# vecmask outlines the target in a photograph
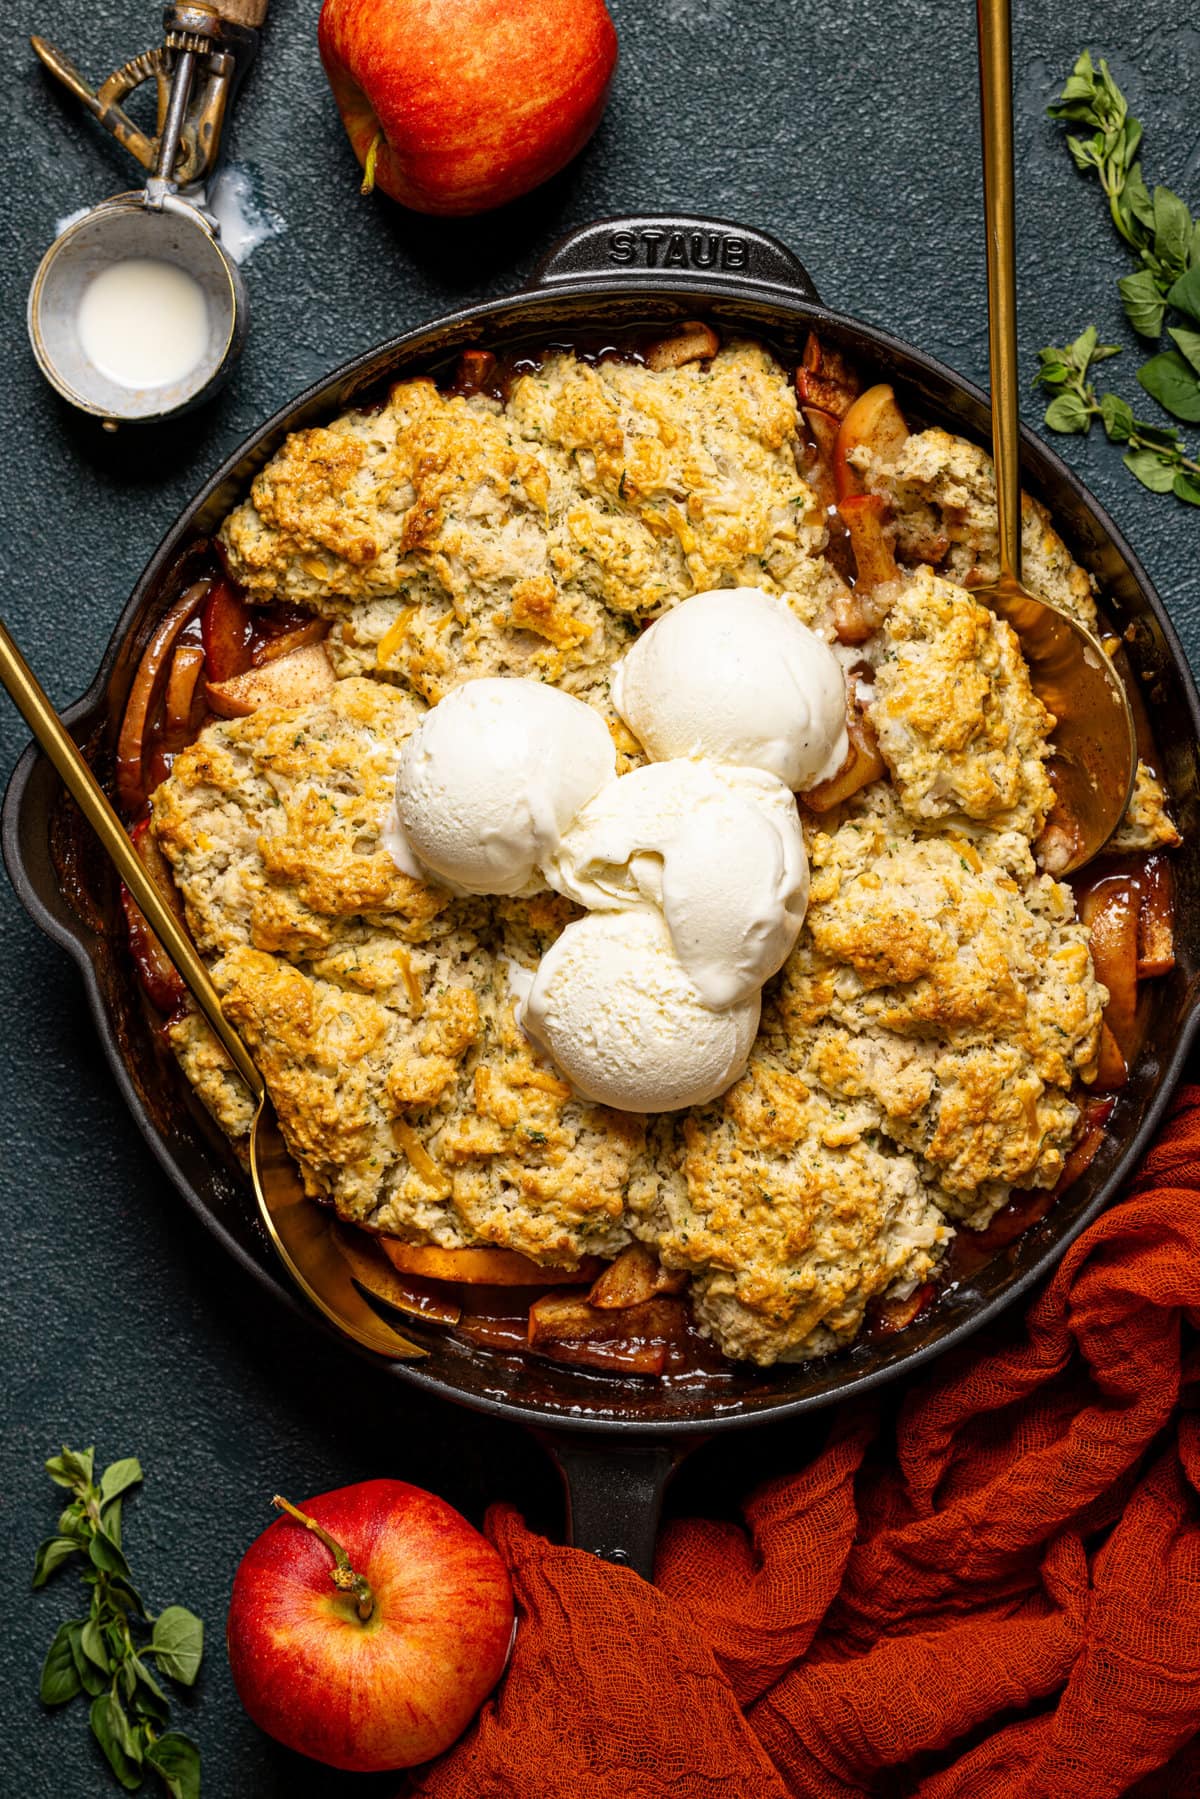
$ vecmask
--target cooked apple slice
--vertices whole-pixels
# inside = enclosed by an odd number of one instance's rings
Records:
[[[847,587],[835,594],[833,601],[834,633],[841,644],[853,646],[865,643],[877,629],[884,615],[869,604],[869,594]]]
[[[128,889],[121,883],[120,896],[128,932],[131,955],[142,985],[152,1004],[163,1014],[171,1014],[186,997],[185,985]],[[181,897],[175,885],[170,866],[153,836],[148,818],[142,818],[130,833],[132,844],[146,871],[182,925],[186,924]]]
[[[797,394],[808,418],[809,409],[819,411],[839,421],[845,418],[860,391],[860,383],[840,352],[823,343],[815,333],[810,333],[806,342],[801,365],[795,374]]]
[[[661,1294],[679,1293],[687,1286],[688,1277],[686,1273],[664,1269],[652,1251],[640,1243],[628,1245],[614,1261],[601,1272],[587,1296],[587,1304],[602,1310],[623,1309],[642,1304]]]
[[[160,621],[145,647],[131,686],[121,725],[116,752],[116,772],[118,796],[126,815],[141,812],[148,798],[143,756],[154,706],[161,692],[168,663],[180,635],[205,601],[210,589],[209,581],[201,581],[192,585]]]
[[[483,392],[492,381],[497,367],[497,358],[492,352],[478,348],[470,348],[461,352],[456,368],[453,383],[453,392],[466,397]]]
[[[894,459],[910,434],[907,424],[896,402],[893,388],[887,384],[879,384],[866,390],[850,407],[842,421],[834,450],[833,465],[834,480],[839,500],[866,490],[864,478],[849,460],[851,453],[863,447],[884,461]]]
[[[1175,965],[1173,926],[1174,911],[1173,876],[1169,863],[1161,855],[1147,858],[1138,878],[1139,895],[1137,973],[1139,979],[1160,976],[1169,972]]]
[[[663,1372],[669,1345],[681,1341],[687,1324],[681,1300],[659,1297],[620,1311],[599,1309],[571,1295],[549,1294],[532,1304],[529,1315],[528,1348],[555,1359],[631,1373],[656,1374]]]
[[[840,770],[834,775],[800,795],[802,802],[813,811],[824,812],[843,802],[871,782],[884,776],[885,768],[871,724],[855,700],[849,697],[847,711],[848,755]]]
[[[312,619],[304,623],[297,625],[261,640],[253,652],[252,663],[253,667],[262,667],[308,645],[321,642],[328,634],[328,621],[321,619]]]
[[[1057,791],[1055,760],[1052,756],[1047,766],[1052,786],[1055,787],[1055,799],[1049,816],[1034,846],[1036,859],[1040,867],[1049,874],[1057,875],[1068,869],[1083,846],[1083,834],[1080,820],[1067,809]]]
[[[167,733],[177,736],[187,736],[195,723],[194,708],[199,680],[205,661],[204,652],[200,644],[184,644],[176,648],[171,664],[164,701],[164,722]]]
[[[246,717],[265,705],[295,709],[324,698],[335,685],[335,677],[322,642],[304,646],[258,668],[251,668],[224,681],[207,683],[206,692],[210,708],[222,718]]]
[[[1097,1070],[1092,1084],[1094,1089],[1101,1092],[1113,1092],[1124,1085],[1128,1077],[1128,1067],[1118,1043],[1107,1023],[1102,1022],[1097,1062]]]
[[[897,579],[900,573],[895,557],[893,540],[887,528],[890,517],[890,507],[885,497],[875,492],[849,495],[838,503],[838,512],[849,533],[857,572],[855,594],[870,594],[874,589]]]
[[[206,658],[207,675],[210,682],[219,683],[232,678],[250,668],[253,620],[249,609],[241,599],[229,580],[221,579],[214,584],[201,620],[202,639]]]
[[[1089,1097],[1083,1105],[1083,1116],[1077,1137],[1064,1162],[1063,1171],[1053,1191],[1054,1198],[1066,1191],[1087,1170],[1102,1144],[1109,1117],[1116,1102],[1113,1097],[1106,1096],[1101,1098]]]
[[[1137,1039],[1136,1024],[1139,902],[1135,884],[1131,877],[1119,876],[1101,881],[1083,897],[1079,914],[1091,932],[1091,952],[1097,980],[1108,989],[1109,997],[1103,1020],[1127,1068],[1135,1052]],[[1106,1079],[1104,1085],[1120,1084]],[[1107,1046],[1102,1044],[1102,1060]]]
[[[378,1241],[398,1272],[437,1280],[499,1286],[584,1285],[593,1281],[601,1265],[597,1258],[585,1258],[576,1270],[542,1265],[515,1252],[496,1248],[469,1248],[447,1249],[432,1245],[419,1245],[383,1235]]]
[[[936,1296],[936,1289],[932,1283],[924,1283],[916,1287],[910,1294],[903,1298],[885,1296],[873,1305],[869,1314],[869,1334],[874,1337],[894,1334],[906,1328],[932,1303]]]
[[[463,1315],[457,1330],[459,1336],[482,1346],[502,1353],[523,1355],[528,1349],[528,1329],[527,1316],[523,1311],[516,1314],[503,1313],[499,1314],[479,1313],[469,1309]]]
[[[555,1342],[608,1341],[634,1334],[644,1337],[674,1338],[682,1327],[682,1309],[676,1300],[650,1300],[630,1309],[634,1316],[614,1316],[612,1311],[593,1307],[587,1299],[568,1294],[550,1293],[535,1301],[530,1307],[528,1340],[531,1347],[544,1347]]]
[[[677,331],[649,345],[644,353],[646,366],[657,373],[680,367],[690,362],[710,359],[716,355],[720,347],[717,335],[709,326],[700,321],[690,321],[681,325]]]
[[[149,818],[143,818],[130,832],[131,840],[144,867],[181,924],[186,924],[183,902],[175,882],[171,866],[151,831]]]
[[[831,414],[816,407],[804,407],[803,412],[813,447],[801,471],[806,481],[815,493],[818,504],[824,513],[828,513],[835,507],[837,498],[833,475],[833,454],[839,429],[837,419]]]

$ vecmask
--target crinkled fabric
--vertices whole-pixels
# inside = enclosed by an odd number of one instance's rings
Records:
[[[799,1473],[772,1481],[745,1503],[744,1526],[690,1519],[666,1527],[654,1583],[531,1534],[510,1507],[495,1508],[486,1528],[511,1569],[522,1620],[511,1670],[465,1740],[414,1778],[412,1790],[435,1799],[835,1799],[877,1794],[942,1799],[1195,1799],[1200,1795],[1200,1448],[1196,1406],[1200,1358],[1193,1333],[1200,1316],[1200,1088],[1187,1089],[1128,1195],[1080,1237],[1022,1323],[914,1384],[886,1429],[872,1407],[843,1412],[821,1456]]]

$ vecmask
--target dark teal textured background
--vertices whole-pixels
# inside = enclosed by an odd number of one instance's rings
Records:
[[[546,245],[570,225],[623,210],[705,210],[773,230],[801,254],[827,301],[906,336],[973,378],[987,380],[973,24],[969,0],[611,0],[623,56],[607,118],[581,161],[539,194],[492,219],[446,224],[410,218],[383,201],[365,201],[316,57],[317,0],[274,0],[262,59],[242,96],[228,148],[288,228],[247,263],[253,330],[233,386],[208,410],[168,430],[108,437],[71,415],[37,377],[23,335],[27,285],[57,217],[130,184],[121,154],[50,89],[23,42],[32,29],[60,43],[96,78],[154,38],[154,0],[9,0],[4,35],[5,178],[0,194],[0,316],[6,349],[0,400],[1,609],[56,700],[65,704],[86,687],[118,612],[149,552],[191,490],[265,413],[346,355],[453,305],[514,286]],[[42,1650],[75,1597],[69,1576],[30,1596],[31,1554],[56,1513],[41,1459],[62,1440],[143,1458],[150,1480],[126,1514],[129,1548],[151,1603],[188,1602],[209,1622],[209,1660],[194,1696],[176,1709],[203,1746],[206,1794],[222,1799],[391,1794],[398,1783],[327,1775],[274,1748],[244,1718],[231,1688],[221,1642],[229,1586],[239,1553],[265,1523],[273,1490],[297,1498],[371,1474],[390,1473],[433,1487],[477,1518],[491,1499],[513,1499],[547,1530],[560,1527],[555,1477],[524,1433],[407,1396],[271,1309],[216,1253],[168,1189],[121,1105],[95,1047],[74,968],[32,927],[5,885],[0,890],[0,1169],[7,1248],[0,1326],[5,1408],[0,1485],[0,1589],[7,1595],[0,1644],[0,1789],[30,1799],[87,1799],[110,1790],[79,1715],[43,1715],[34,1697]],[[1136,350],[1113,289],[1125,263],[1097,189],[1079,179],[1043,109],[1084,44],[1108,56],[1146,127],[1147,173],[1200,203],[1200,35],[1181,0],[1063,0],[1052,8],[1020,0],[1016,25],[1022,333],[1027,368],[1037,346],[1094,323],[1127,353],[1104,372],[1136,404]],[[1138,489],[1102,441],[1067,441],[1065,453],[1121,523],[1200,659],[1200,513]],[[675,1493],[677,1506],[714,1504],[729,1491],[731,1457],[701,1454]],[[738,1443],[741,1472],[802,1457],[805,1439],[780,1430]],[[0,700],[0,772],[6,776],[24,740],[14,713]]]

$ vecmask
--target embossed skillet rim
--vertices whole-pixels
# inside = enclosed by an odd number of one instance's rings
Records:
[[[364,376],[385,377],[385,366],[426,347],[435,359],[449,347],[436,341],[514,310],[529,309],[529,326],[552,325],[564,301],[716,300],[767,305],[792,325],[827,322],[872,348],[915,364],[986,408],[986,397],[978,388],[914,346],[821,304],[801,266],[777,239],[722,220],[647,218],[601,221],[569,236],[549,252],[531,286],[475,306],[462,308],[400,334],[348,360],[282,407],[242,442],[176,517],[138,579],[87,693],[63,714],[80,732],[107,720],[105,693],[117,658],[148,597],[195,530],[195,519],[210,499],[248,463],[263,444],[313,407],[335,408]],[[1200,1017],[1200,998],[1191,993],[1177,1040],[1163,1061],[1144,1116],[1079,1216],[1037,1254],[1030,1266],[935,1339],[901,1353],[892,1362],[858,1373],[850,1366],[843,1379],[816,1393],[738,1397],[716,1391],[708,1414],[666,1419],[637,1416],[637,1397],[597,1385],[594,1411],[580,1411],[578,1400],[547,1403],[466,1389],[445,1372],[429,1374],[420,1364],[394,1363],[391,1370],[431,1393],[482,1412],[575,1434],[680,1440],[817,1410],[920,1368],[996,1317],[1055,1267],[1070,1244],[1110,1201],[1154,1135],[1183,1069]],[[280,1274],[237,1239],[197,1191],[137,1092],[103,996],[86,925],[66,922],[50,909],[24,861],[19,832],[25,797],[39,756],[30,744],[13,771],[3,809],[3,850],[18,897],[40,928],[74,958],[84,973],[89,1006],[117,1084],[146,1141],[178,1191],[224,1248],[270,1292],[312,1323],[318,1322]],[[601,233],[647,224],[705,229],[750,238],[777,251],[796,271],[768,280],[727,272],[702,274],[641,267],[548,275],[559,253]],[[1174,627],[1136,556],[1107,514],[1050,447],[1024,427],[1023,448],[1067,488],[1114,548],[1156,621],[1185,700],[1194,744],[1200,746],[1200,699]],[[504,1365],[496,1362],[496,1385],[504,1381]]]

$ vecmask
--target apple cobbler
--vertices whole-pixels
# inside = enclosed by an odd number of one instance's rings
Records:
[[[178,898],[231,1019],[262,1069],[309,1192],[379,1237],[407,1284],[427,1299],[430,1281],[512,1281],[551,1289],[526,1304],[531,1347],[567,1360],[641,1371],[670,1368],[685,1316],[729,1358],[801,1360],[846,1345],[867,1322],[902,1324],[931,1299],[950,1242],[1078,1173],[1135,1046],[1128,1005],[1106,1014],[1110,991],[1170,966],[1169,880],[1159,852],[1178,840],[1148,759],[1106,875],[1083,899],[1039,866],[1038,845],[1053,815],[1053,720],[1036,697],[1015,635],[970,593],[996,573],[992,464],[980,449],[939,429],[910,433],[889,388],[868,389],[815,340],[791,373],[763,345],[697,329],[599,358],[560,349],[513,364],[468,351],[452,383],[406,379],[377,407],[289,436],[220,529],[221,571],[184,598],[122,752],[142,850]],[[711,1104],[649,1117],[588,1104],[532,1046],[515,1019],[520,986],[579,909],[555,893],[460,898],[401,871],[382,841],[400,749],[428,709],[459,683],[485,675],[535,677],[588,702],[609,724],[624,772],[646,759],[609,697],[612,668],[645,624],[696,592],[747,587],[778,597],[836,649],[846,675],[850,750],[842,769],[800,800],[813,885],[797,947],[764,992],[760,1029],[745,1075]],[[237,1076],[131,921],[182,1070],[231,1139],[244,1138],[252,1110]],[[1097,596],[1036,501],[1024,501],[1026,583],[1091,624]]]

